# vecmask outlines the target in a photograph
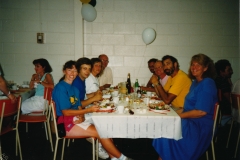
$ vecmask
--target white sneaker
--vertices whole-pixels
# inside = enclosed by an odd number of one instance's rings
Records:
[[[102,146],[99,146],[98,153],[98,157],[102,159],[106,159],[110,156],[108,154]],[[96,152],[97,152],[97,151],[96,150]]]

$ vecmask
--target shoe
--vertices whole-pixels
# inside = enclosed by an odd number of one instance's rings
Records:
[[[102,159],[107,159],[109,156],[108,154],[102,146],[99,146],[99,149],[98,149],[98,157]],[[97,152],[97,151],[96,151]],[[97,154],[97,153],[96,154]]]
[[[86,139],[88,142],[93,143],[93,142],[92,138],[86,138]]]

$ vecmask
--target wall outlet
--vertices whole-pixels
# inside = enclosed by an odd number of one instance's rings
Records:
[[[37,33],[37,43],[42,44],[44,43],[44,33]]]

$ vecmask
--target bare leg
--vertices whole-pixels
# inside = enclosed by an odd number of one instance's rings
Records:
[[[111,139],[101,139],[98,134],[94,125],[89,126],[87,130],[85,130],[82,128],[76,125],[68,132],[66,132],[66,135],[69,136],[81,136],[92,137],[96,137],[101,143],[104,148],[109,154],[109,155],[111,158],[114,157],[119,158],[121,156],[121,152],[116,148]]]

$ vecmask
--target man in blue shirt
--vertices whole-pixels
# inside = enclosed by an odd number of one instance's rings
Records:
[[[78,75],[73,82],[73,84],[72,85],[79,89],[80,95],[79,95],[82,105],[82,107],[85,107],[94,102],[98,101],[102,99],[102,93],[103,92],[99,91],[86,95],[86,90],[85,79],[90,75],[91,71],[91,63],[90,59],[84,57],[79,59],[78,59],[76,64],[77,72],[78,70]]]
[[[90,105],[94,102],[98,101],[102,99],[102,93],[100,90],[86,95],[86,90],[85,79],[90,75],[92,66],[91,60],[85,57],[84,57],[77,60],[76,66],[78,73],[78,75],[74,80],[72,84],[74,86],[79,90],[79,97],[83,108],[84,106],[84,108],[89,105]],[[99,147],[98,154],[101,159],[105,159],[109,157],[109,156],[105,150],[99,142]],[[85,113],[85,118],[90,117],[90,115],[86,114]],[[92,143],[89,139],[87,139],[87,140]]]

